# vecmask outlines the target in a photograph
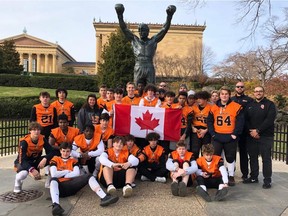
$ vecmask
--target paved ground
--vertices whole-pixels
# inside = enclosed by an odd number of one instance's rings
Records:
[[[123,198],[121,189],[117,193],[120,197],[118,203],[104,208],[99,206],[100,201],[96,194],[90,190],[87,186],[76,195],[65,199],[60,199],[61,205],[65,210],[65,215],[77,216],[80,215],[142,215],[172,215],[176,216],[195,215],[199,216],[206,215],[220,216],[231,215],[236,216],[244,215],[261,216],[288,215],[288,210],[286,210],[288,203],[288,166],[283,162],[273,161],[273,184],[272,189],[266,190],[262,189],[262,172],[259,177],[260,184],[245,185],[241,182],[240,175],[237,167],[236,176],[236,187],[229,187],[229,193],[224,201],[207,203],[195,194],[195,188],[191,186],[188,190],[190,195],[184,198],[172,196],[170,190],[170,182],[165,184],[161,183],[144,182],[136,181],[137,186],[134,190],[133,196],[129,198]],[[0,201],[0,215],[11,216],[36,215],[40,214],[44,216],[51,215],[51,201],[49,198],[49,190],[44,188],[44,179],[37,182],[28,177],[24,182],[23,189],[36,189],[43,192],[43,195],[38,199],[22,203],[5,203]],[[14,182],[15,174],[12,168],[13,161],[16,155],[0,158],[0,173],[1,179],[0,190],[0,194],[7,192],[12,191]],[[215,190],[210,190],[211,195],[215,194]]]

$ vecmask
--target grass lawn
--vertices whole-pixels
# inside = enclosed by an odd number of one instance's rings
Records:
[[[52,97],[54,96],[55,98],[55,89],[48,89],[29,87],[12,87],[0,86],[0,97],[16,97],[34,96],[38,96],[41,91],[45,91],[49,92]],[[68,99],[75,98],[85,98],[85,100],[89,93],[96,93],[94,92],[80,91],[72,90],[68,90]],[[98,94],[97,97],[99,96]]]

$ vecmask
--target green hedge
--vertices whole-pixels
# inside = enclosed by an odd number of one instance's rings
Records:
[[[6,118],[4,119],[11,118],[15,119],[18,118],[29,118],[30,116],[31,110],[34,104],[38,104],[40,102],[38,96],[34,96],[32,97],[10,97],[0,98],[0,110],[1,110],[0,114],[0,118]],[[69,100],[74,103],[75,109],[77,113],[81,107],[84,103],[86,99],[80,98],[77,99]],[[52,102],[57,99],[55,97],[51,97],[51,102]]]
[[[76,75],[72,76],[60,75],[55,76],[51,75],[47,76],[30,76],[20,75],[4,74],[0,74],[0,85],[3,86],[26,87],[52,88],[56,89],[60,87],[72,90],[90,91],[95,92],[99,91],[98,85],[97,78],[96,76],[84,76]]]

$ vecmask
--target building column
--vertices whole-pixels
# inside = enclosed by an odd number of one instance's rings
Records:
[[[95,70],[96,74],[98,72],[97,67],[98,69],[98,62],[101,62],[102,60],[101,56],[102,52],[102,34],[96,34],[96,59]]]
[[[32,53],[28,53],[28,66],[29,64],[28,68],[28,72],[33,72],[32,69],[33,69],[32,62],[33,61],[32,57]]]
[[[23,62],[23,53],[21,53],[17,52],[19,53],[20,65],[21,65],[25,64]]]
[[[53,55],[52,64],[52,73],[56,73],[56,55]]]
[[[45,54],[45,63],[44,65],[45,71],[43,72],[48,73],[48,54]]]
[[[40,59],[41,55],[42,54],[37,54],[37,63],[36,61],[37,71],[35,72],[40,72],[40,61],[41,57]]]

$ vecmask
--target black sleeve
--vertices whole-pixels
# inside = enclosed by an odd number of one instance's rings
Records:
[[[46,139],[44,137],[44,144],[45,154],[46,152],[45,158],[47,159],[47,163],[49,163],[49,162],[53,157],[55,152],[53,150],[52,146],[48,143]]]
[[[58,119],[57,112],[56,108],[53,108],[54,117],[53,120],[53,127],[51,128],[55,128],[58,127]]]
[[[216,133],[214,129],[214,116],[210,111],[209,114],[207,118],[207,122],[208,130],[210,134],[212,137],[215,136]]]
[[[261,131],[263,131],[267,130],[267,129],[272,127],[274,124],[274,123],[276,116],[277,113],[275,104],[272,102],[270,102],[270,104],[267,110],[267,114],[265,119],[259,127],[258,129],[260,133],[261,136]]]
[[[34,106],[33,106],[31,111],[30,118],[30,122],[35,122],[37,119],[36,111],[36,107]]]
[[[19,162],[22,168],[28,171],[31,167],[31,166],[28,162],[27,152],[28,146],[27,142],[23,140],[23,141],[20,142],[20,147],[19,158]]]
[[[236,117],[235,128],[233,132],[234,135],[239,136],[241,134],[242,134],[244,126],[245,120],[244,115],[244,111],[245,110],[241,109]]]

